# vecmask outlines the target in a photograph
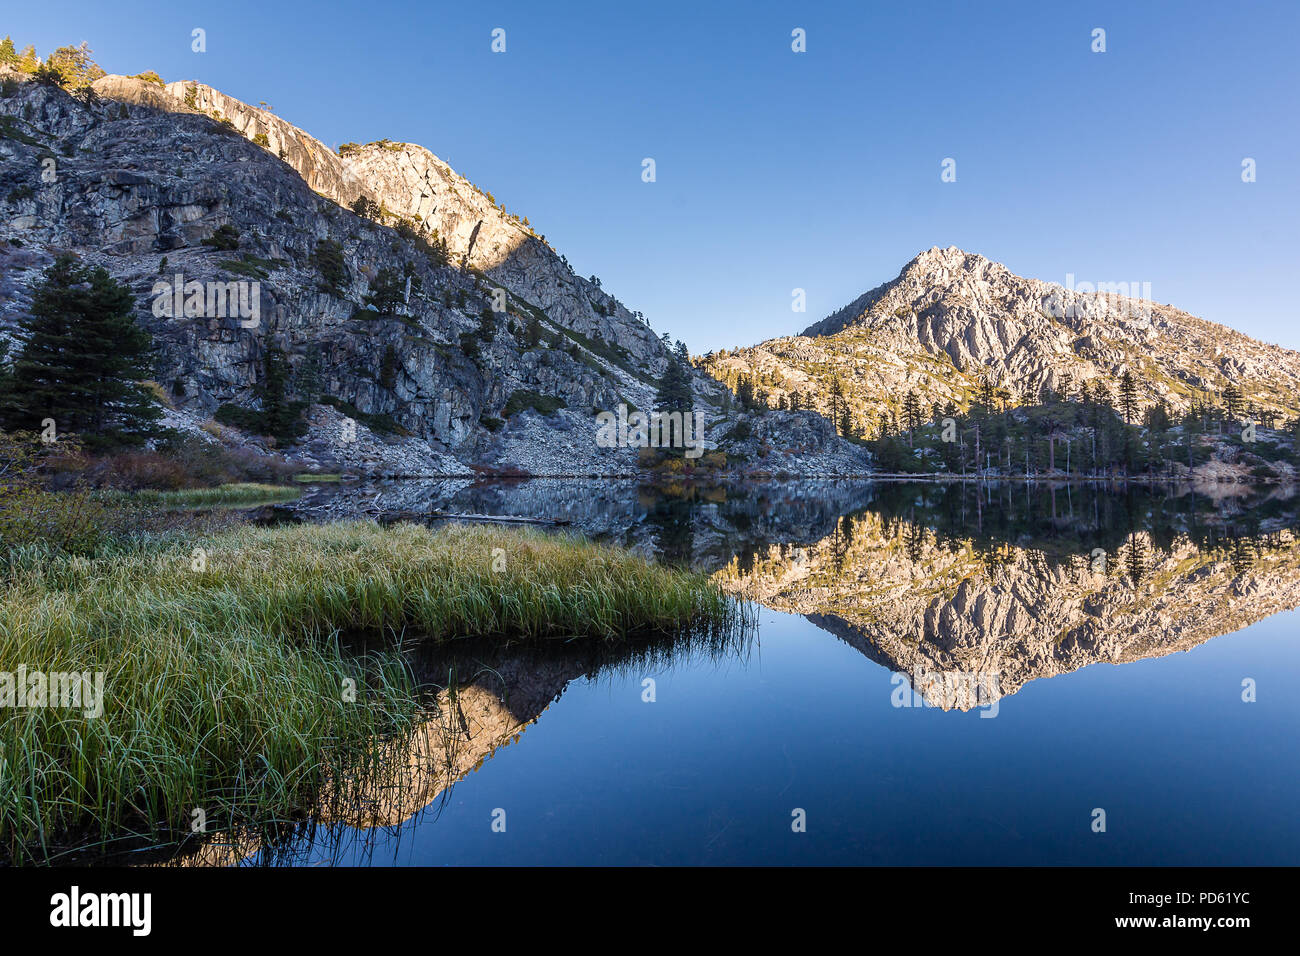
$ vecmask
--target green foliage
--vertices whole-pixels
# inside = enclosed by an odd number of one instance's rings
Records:
[[[219,406],[212,419],[220,424],[230,426],[240,430],[256,434],[263,433],[264,428],[263,419],[261,413],[254,409],[227,403]]]
[[[262,377],[255,390],[262,406],[260,410],[228,404],[220,406],[214,416],[214,421],[252,433],[274,437],[279,443],[290,443],[306,432],[307,424],[303,416],[307,401],[291,398],[289,391],[291,371],[287,358],[279,347],[272,345],[264,351]]]
[[[269,346],[264,353],[264,376],[258,388],[265,432],[281,442],[289,442],[302,435],[307,427],[302,415],[307,402],[300,400],[290,400],[288,391],[291,369],[284,353],[278,346]]]
[[[262,280],[268,278],[269,274],[268,269],[276,264],[271,261],[245,254],[238,260],[222,260],[217,264],[224,270],[231,273],[247,276],[252,279]]]
[[[404,303],[405,281],[401,274],[388,266],[379,270],[375,278],[370,284],[370,291],[364,298],[364,303],[380,314],[392,314]]]
[[[334,407],[349,417],[363,424],[376,434],[410,436],[411,432],[399,424],[391,415],[386,413],[372,414],[362,412],[350,403],[332,396],[322,395],[319,403]]]
[[[752,427],[748,421],[742,419],[734,424],[729,430],[726,437],[730,441],[744,441],[750,438],[753,434]]]
[[[665,369],[657,384],[654,409],[658,411],[689,413],[693,410],[693,397],[689,369],[688,358],[684,344],[679,342],[675,349],[670,350]],[[667,334],[665,333],[665,344],[667,344]]]
[[[336,240],[318,240],[310,260],[321,277],[321,289],[337,297],[344,297],[343,287],[349,283],[350,279],[343,255],[342,244]]]
[[[81,484],[69,491],[51,492],[44,487],[40,470],[48,467],[56,456],[75,456],[78,450],[75,440],[67,439],[60,444],[44,444],[32,433],[0,434],[0,550],[28,547],[43,547],[74,554],[83,554],[93,550],[103,537],[104,509]]]
[[[40,283],[34,288],[30,315],[18,320],[19,349],[6,376],[7,387],[0,397],[0,416],[11,430],[41,430],[46,419],[52,419],[59,433],[79,433],[90,447],[138,444],[162,433],[156,424],[161,415],[151,391],[142,384],[149,376],[151,337],[134,322],[135,305],[130,290],[114,281],[104,269],[84,267],[73,254],[63,254],[46,270]]]
[[[202,240],[201,244],[218,250],[227,251],[238,249],[241,232],[234,226],[230,224],[223,224],[215,229],[212,235]]]
[[[359,196],[350,206],[351,210],[358,215],[368,219],[377,220],[379,216],[380,208],[378,204],[363,194]]]
[[[534,315],[530,317],[526,328],[525,339],[528,348],[536,348],[541,343],[543,335],[543,330],[539,319]]]
[[[106,74],[91,57],[92,51],[84,40],[78,47],[69,46],[59,47],[48,56],[45,61],[35,72],[38,81],[52,85],[56,85],[73,92],[81,91],[89,87],[93,82]]]
[[[554,396],[546,396],[532,390],[521,390],[512,393],[507,400],[503,413],[506,418],[510,418],[526,408],[532,408],[540,414],[546,416],[553,414],[561,408],[567,407],[567,403],[561,398]]]

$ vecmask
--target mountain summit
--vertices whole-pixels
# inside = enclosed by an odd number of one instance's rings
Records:
[[[835,379],[846,393],[855,423],[864,430],[912,390],[926,407],[949,402],[965,408],[983,380],[990,379],[1023,401],[1034,402],[1049,394],[1072,394],[1090,381],[1101,380],[1111,388],[1127,371],[1135,379],[1140,406],[1163,402],[1171,411],[1185,410],[1198,402],[1214,402],[1230,385],[1240,392],[1243,411],[1292,417],[1300,406],[1300,353],[1260,342],[1234,330],[1148,300],[1149,290],[1135,282],[1067,287],[1018,276],[1001,264],[954,247],[921,251],[894,279],[874,288],[796,336],[775,338],[755,346],[709,356],[707,367],[719,379],[732,383],[747,375],[764,388],[771,402],[812,398],[812,407],[826,409]]]

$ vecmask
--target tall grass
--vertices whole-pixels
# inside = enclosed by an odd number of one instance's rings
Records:
[[[168,490],[145,489],[134,492],[109,491],[100,493],[101,498],[113,504],[139,504],[169,507],[206,507],[248,505],[292,500],[301,496],[302,490],[298,487],[247,482],[223,484],[217,487]]]
[[[36,548],[12,550],[0,562],[0,670],[106,672],[104,712],[98,719],[61,709],[0,709],[0,847],[16,859],[66,844],[69,830],[104,841],[129,831],[150,835],[189,828],[195,808],[205,810],[210,827],[302,814],[329,781],[352,778],[371,756],[375,740],[409,732],[420,710],[410,671],[394,649],[357,658],[346,649],[353,635],[440,641],[474,634],[526,640],[583,638],[609,641],[637,632],[725,632],[743,621],[745,607],[702,576],[657,566],[618,550],[531,530],[454,526],[440,528],[353,522],[330,525],[232,529],[200,537],[179,534],[117,542],[83,558]],[[356,702],[344,699],[347,679],[357,682]]]

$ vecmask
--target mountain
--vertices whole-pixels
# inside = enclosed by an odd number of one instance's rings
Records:
[[[752,347],[708,355],[702,365],[718,379],[734,384],[742,376],[752,376],[774,404],[794,394],[811,397],[811,407],[829,411],[832,382],[838,377],[846,393],[855,427],[872,434],[886,415],[899,413],[904,396],[912,389],[927,412],[935,403],[966,408],[985,376],[1025,404],[1038,402],[1051,392],[1075,394],[1085,382],[1103,381],[1112,391],[1126,371],[1134,377],[1139,408],[1163,401],[1171,411],[1187,410],[1200,400],[1216,404],[1230,382],[1242,392],[1242,409],[1293,417],[1300,408],[1300,353],[1259,341],[1169,306],[1118,293],[1138,290],[1135,283],[1088,293],[1015,275],[1003,265],[953,247],[922,251],[892,280],[874,288],[796,336],[776,338]]]
[[[199,83],[104,75],[78,95],[0,66],[0,339],[25,312],[41,272],[60,251],[72,251],[129,287],[139,302],[138,322],[154,336],[158,392],[170,407],[166,423],[208,441],[259,442],[247,434],[268,379],[268,354],[283,353],[292,395],[304,405],[307,432],[281,452],[305,463],[389,476],[470,474],[471,468],[546,474],[636,473],[639,448],[599,446],[595,411],[650,408],[672,350],[646,323],[591,278],[581,278],[534,228],[421,146],[387,141],[331,149],[279,117]],[[821,417],[803,412],[744,430],[750,445],[730,443],[734,466],[803,470],[865,467],[865,455],[840,439]],[[724,445],[737,420],[724,414],[725,390],[708,375],[690,369],[697,411],[707,423],[706,449]],[[234,282],[256,287],[257,316],[212,309],[212,289]],[[177,281],[207,288],[208,309],[169,308],[157,290]]]

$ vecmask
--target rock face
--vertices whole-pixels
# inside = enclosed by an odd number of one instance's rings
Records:
[[[278,117],[195,82],[159,84],[113,75],[96,80],[93,97],[79,97],[0,68],[15,85],[0,110],[0,337],[24,313],[41,272],[59,251],[73,251],[131,288],[157,347],[155,376],[179,418],[202,424],[225,405],[257,409],[268,349],[281,349],[290,363],[293,398],[331,404],[345,415],[310,410],[311,430],[293,453],[314,462],[387,475],[459,475],[470,465],[545,474],[618,474],[638,471],[637,448],[599,448],[595,411],[649,407],[670,351],[647,325],[592,280],[578,277],[541,236],[422,147],[385,142],[342,148],[343,156]],[[710,376],[692,372],[698,412],[716,426],[723,389]],[[198,281],[208,291],[198,307],[167,308],[171,289]],[[212,301],[212,286],[235,291],[258,303],[254,317]],[[393,275],[399,288],[397,302],[375,300]],[[217,234],[223,227],[238,237],[236,248]]]
[[[1083,292],[1015,275],[1003,266],[956,248],[931,248],[910,261],[897,278],[866,293],[797,336],[773,339],[750,348],[708,357],[704,366],[719,379],[733,381],[742,373],[757,377],[774,398],[794,392],[812,395],[817,409],[828,409],[830,377],[841,378],[859,425],[870,426],[913,389],[926,407],[951,401],[961,408],[985,375],[1017,394],[1035,401],[1047,390],[1061,391],[1099,377],[1112,386],[1127,369],[1136,377],[1141,404],[1164,400],[1173,410],[1187,409],[1198,397],[1214,400],[1230,381],[1242,391],[1244,405],[1294,415],[1300,408],[1300,353],[1261,342],[1168,306],[1144,300],[1137,283],[1115,284],[1122,288]]]

